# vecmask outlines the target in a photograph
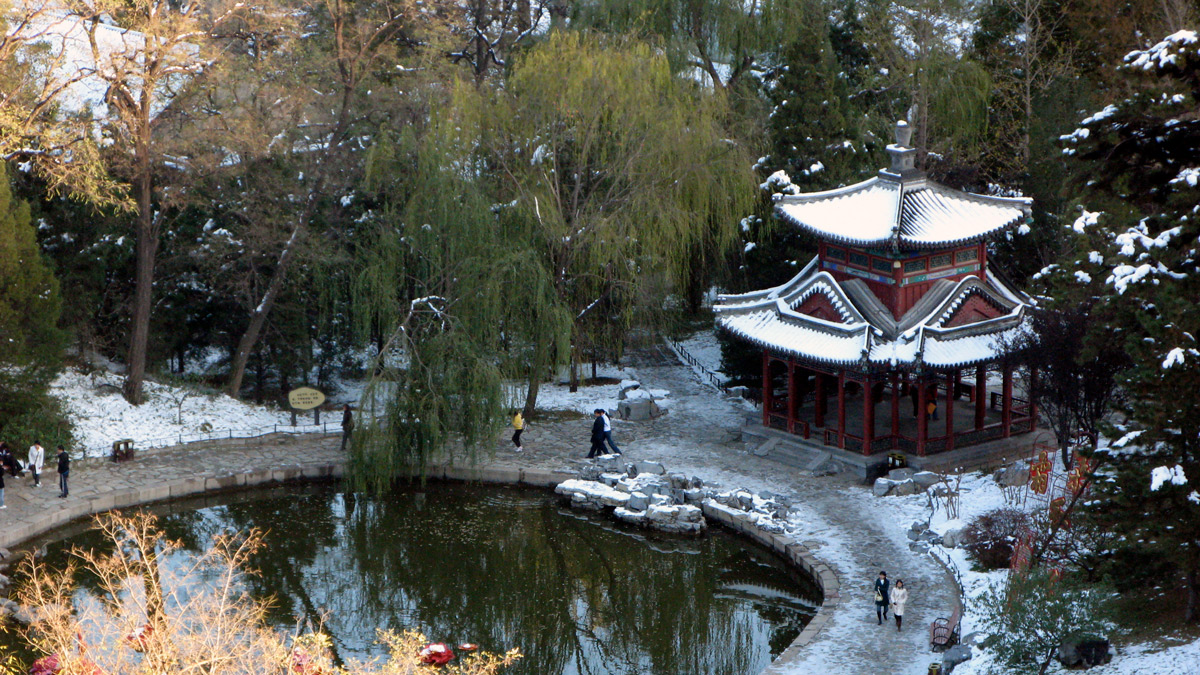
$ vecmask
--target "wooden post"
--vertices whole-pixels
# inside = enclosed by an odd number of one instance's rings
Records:
[[[947,385],[945,413],[946,421],[946,433],[947,437],[946,446],[947,451],[954,449],[954,402],[957,397],[957,393],[959,378],[959,371],[957,371],[948,374],[946,379]]]
[[[986,366],[981,364],[976,367],[975,379],[974,426],[977,431],[982,430],[985,424],[987,400],[986,381]]]
[[[863,393],[863,455],[870,455],[872,442],[874,438],[874,428],[875,424],[873,383],[869,375],[864,378]]]
[[[838,410],[837,414],[838,420],[838,447],[845,449],[845,443],[846,419],[845,394],[845,370],[843,369],[838,372],[838,379],[837,402]]]
[[[826,403],[825,376],[822,372],[814,371],[815,383],[815,426],[823,428],[825,424]]]
[[[928,438],[928,415],[927,410],[928,400],[928,391],[925,383],[921,377],[917,376],[914,379],[914,384],[917,388],[918,409],[917,414],[918,429],[917,430],[917,449],[920,456],[926,456],[926,446]]]
[[[770,378],[770,354],[764,349],[763,356],[762,400],[763,412],[763,425],[768,428],[770,424],[769,416],[772,400],[772,390]]]
[[[789,359],[788,364],[788,389],[787,412],[787,429],[789,433],[795,433],[795,426],[797,394],[798,389],[797,385],[794,360]]]
[[[1006,363],[1003,368],[1002,403],[1002,421],[1003,437],[1008,438],[1011,434],[1013,374],[1011,366]]]

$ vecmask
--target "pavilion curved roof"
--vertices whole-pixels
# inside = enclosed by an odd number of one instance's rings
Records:
[[[925,250],[947,248],[977,242],[1023,220],[1028,213],[1032,202],[1027,198],[993,197],[955,190],[933,182],[918,172],[894,173],[884,169],[878,176],[856,184],[832,190],[779,197],[774,209],[786,220],[825,240],[852,246],[897,250]]]
[[[959,368],[996,360],[1004,352],[1004,345],[1026,329],[1025,316],[1028,299],[988,272],[984,278],[969,276],[958,281],[941,280],[927,294],[927,298],[897,320],[873,305],[872,296],[856,286],[857,280],[839,281],[819,269],[816,257],[797,276],[777,287],[746,294],[720,296],[715,309],[717,325],[739,337],[776,352],[834,366],[876,367],[893,369],[938,368]],[[958,307],[976,293],[1003,312],[996,318],[955,326],[947,325]],[[841,324],[800,313],[795,309],[815,293],[823,294],[842,316]]]

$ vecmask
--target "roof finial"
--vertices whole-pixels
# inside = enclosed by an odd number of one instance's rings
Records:
[[[887,145],[887,151],[891,157],[891,167],[884,171],[895,176],[907,177],[916,171],[915,162],[916,150],[910,146],[912,134],[912,127],[904,120],[900,120],[896,123],[895,134],[895,144]]]

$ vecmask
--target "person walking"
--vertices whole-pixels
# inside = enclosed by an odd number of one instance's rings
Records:
[[[890,584],[885,571],[881,571],[878,578],[874,581],[874,597],[877,613],[877,624],[880,625],[887,619],[888,606],[890,601]]]
[[[35,487],[40,487],[40,476],[43,468],[45,456],[44,448],[40,445],[40,441],[35,441],[28,451],[27,465],[32,473]]]
[[[522,452],[523,448],[521,442],[521,436],[525,426],[523,416],[521,410],[513,410],[512,424],[514,431],[511,439],[515,447],[515,452]]]
[[[903,580],[898,579],[890,593],[890,601],[898,632],[901,630],[902,620],[908,596]]]
[[[601,414],[604,424],[604,428],[603,432],[604,438],[614,454],[621,455],[622,453],[612,440],[612,427],[611,420],[605,411],[601,410]]]
[[[0,441],[0,474],[5,470],[9,471],[11,477],[17,477],[17,461],[6,442]]]
[[[587,458],[591,459],[599,455],[604,454],[604,422],[601,409],[594,409],[594,420],[591,432],[591,447]]]
[[[351,438],[354,422],[351,406],[347,403],[343,407],[342,431],[341,451],[345,451],[347,445]]]
[[[2,470],[0,470],[0,509],[6,509],[7,507],[5,501],[5,489],[4,474]]]
[[[60,494],[59,498],[66,498],[69,496],[68,483],[68,479],[70,467],[70,459],[68,453],[62,445],[58,445],[57,463],[57,471],[59,475]]]

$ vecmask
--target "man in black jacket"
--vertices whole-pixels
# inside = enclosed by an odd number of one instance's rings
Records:
[[[604,422],[602,409],[596,409],[594,412],[594,421],[591,432],[591,447],[587,458],[593,458],[604,453]]]
[[[68,479],[70,467],[70,459],[68,454],[62,445],[59,444],[57,457],[58,463],[57,470],[60,480],[60,498],[68,498]]]

